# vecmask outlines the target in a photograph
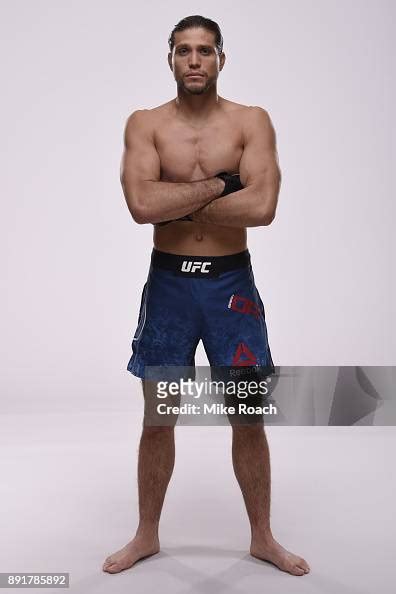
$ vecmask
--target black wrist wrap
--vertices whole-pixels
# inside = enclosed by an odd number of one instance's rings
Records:
[[[227,172],[221,172],[217,174],[216,173],[215,177],[219,177],[221,179],[225,182],[225,186],[223,191],[220,197],[240,190],[244,187],[241,183],[240,179],[239,174],[232,175]]]

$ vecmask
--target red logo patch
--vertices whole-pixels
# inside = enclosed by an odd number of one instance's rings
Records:
[[[231,364],[233,366],[249,366],[256,365],[257,361],[256,357],[250,350],[244,342],[239,343]]]
[[[253,315],[257,320],[260,315],[260,310],[257,304],[251,300],[245,297],[238,295],[233,294],[229,301],[228,308],[234,311],[245,314],[249,314]]]

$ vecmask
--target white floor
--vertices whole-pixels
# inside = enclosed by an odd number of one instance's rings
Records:
[[[311,574],[301,577],[291,576],[249,556],[249,528],[242,498],[232,470],[229,427],[177,427],[176,432],[176,466],[164,506],[160,533],[162,549],[160,553],[117,575],[106,574],[100,569],[104,558],[125,544],[133,535],[137,519],[136,463],[141,420],[136,411],[101,412],[2,415],[0,436],[1,572],[70,572],[70,592],[83,594],[152,592],[255,593],[316,592],[336,594],[394,593],[394,559],[396,551],[395,481],[393,473],[396,429],[392,427],[269,427],[266,432],[270,443],[272,466],[272,527],[275,537],[287,548],[303,556],[311,565]]]

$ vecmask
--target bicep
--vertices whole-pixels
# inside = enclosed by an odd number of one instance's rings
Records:
[[[258,187],[267,182],[276,180],[280,181],[280,173],[276,143],[276,138],[275,131],[268,113],[262,108],[254,107],[250,113],[244,128],[245,140],[245,144],[239,167],[239,173],[242,184],[246,187],[254,184]]]
[[[145,114],[141,111],[135,111],[128,119],[125,127],[124,138],[124,149],[121,162],[120,174],[120,178],[126,200],[131,214],[138,210],[143,199],[143,189],[144,181],[160,181],[160,159],[153,140],[151,129],[147,122]]]

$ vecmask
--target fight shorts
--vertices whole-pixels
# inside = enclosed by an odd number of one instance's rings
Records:
[[[138,322],[132,341],[132,355],[126,368],[134,375],[144,379],[146,366],[194,366],[196,347],[202,341],[210,366],[239,368],[244,367],[259,367],[265,376],[275,373],[268,340],[264,306],[254,282],[249,250],[225,256],[188,256],[166,253],[153,248],[148,276],[142,291]]]

